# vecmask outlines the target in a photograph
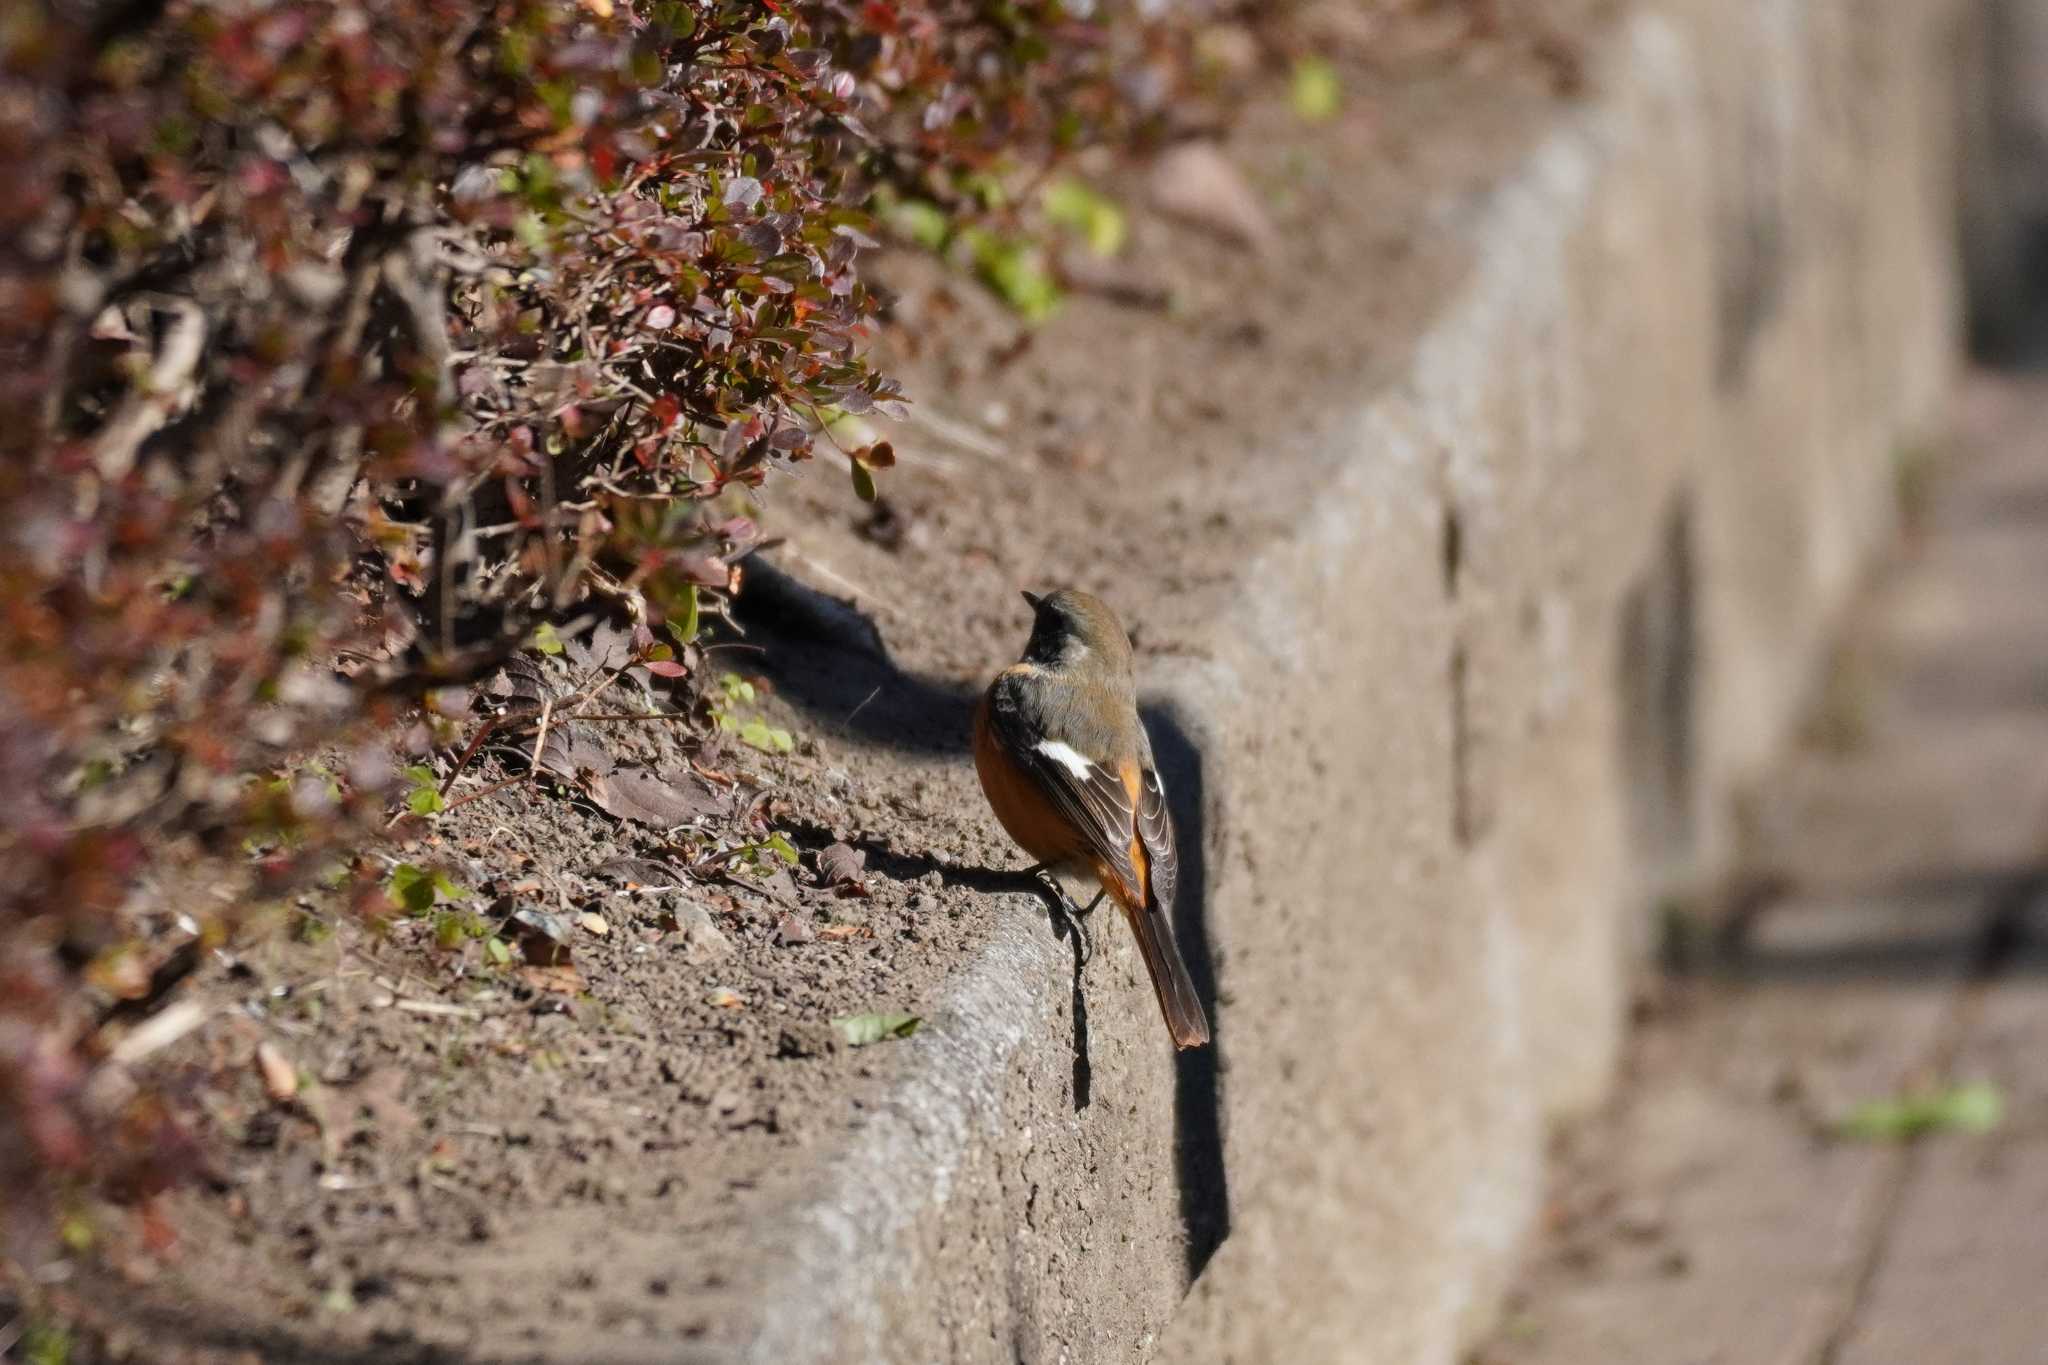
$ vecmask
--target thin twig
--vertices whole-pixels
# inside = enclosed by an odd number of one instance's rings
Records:
[[[544,702],[539,722],[536,740],[526,776],[529,780],[534,779],[541,769],[541,757],[552,716],[553,701],[550,699]]]
[[[497,717],[489,720],[480,728],[476,736],[463,751],[454,767],[439,788],[439,795],[445,799],[453,784],[484,742],[497,728],[506,723],[509,717]]]
[[[530,774],[521,775],[498,782],[480,790],[466,795],[446,804],[443,813],[451,811],[471,802],[527,781]]]

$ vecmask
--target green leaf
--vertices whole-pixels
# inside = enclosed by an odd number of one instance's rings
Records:
[[[668,625],[668,629],[679,645],[687,646],[696,639],[700,626],[698,591],[694,583],[683,586],[677,604],[681,612],[680,619],[672,619]]]
[[[1114,256],[1122,249],[1127,237],[1127,222],[1124,214],[1116,203],[1077,180],[1061,179],[1048,186],[1043,195],[1042,206],[1048,220],[1081,234],[1096,255],[1104,257]]]
[[[445,803],[438,789],[438,780],[432,769],[425,765],[412,765],[403,770],[411,785],[406,800],[407,807],[413,814],[425,816],[438,813],[445,809]]]
[[[973,196],[983,210],[992,210],[1000,208],[1007,202],[1008,196],[1002,182],[997,176],[985,171],[975,171],[962,176],[959,181],[959,189]]]
[[[1866,1141],[1904,1141],[1934,1132],[1984,1133],[1996,1127],[2003,1121],[2004,1107],[2002,1095],[1994,1085],[1978,1082],[1955,1086],[1934,1093],[1867,1102],[1854,1108],[1838,1125],[1842,1135]]]
[[[388,880],[389,888],[393,896],[406,911],[413,914],[423,914],[433,906],[435,899],[433,874],[415,864],[402,863],[394,867]]]
[[[900,201],[884,210],[884,218],[891,229],[928,250],[937,251],[943,247],[951,232],[951,225],[944,212],[935,204],[923,200],[910,199]]]
[[[773,753],[791,753],[794,747],[794,738],[788,731],[770,726],[758,716],[746,721],[739,726],[738,735],[742,742],[761,751]]]
[[[1342,103],[1342,87],[1337,71],[1326,59],[1316,56],[1304,56],[1297,60],[1293,69],[1290,91],[1291,102],[1297,115],[1307,122],[1324,122],[1336,116]]]
[[[858,459],[850,459],[850,467],[853,487],[857,497],[862,501],[871,503],[877,500],[878,490],[871,471],[865,463]]]
[[[466,936],[464,921],[466,917],[462,913],[453,911],[439,911],[434,914],[432,921],[432,931],[436,946],[443,950],[451,950],[459,946]]]
[[[1060,306],[1061,294],[1046,267],[1039,245],[1023,238],[1008,238],[976,227],[961,234],[969,244],[977,275],[1027,322],[1038,323],[1050,318]]]
[[[772,832],[764,842],[766,847],[778,855],[786,864],[795,865],[799,860],[799,853],[781,832]]]
[[[511,949],[502,938],[490,937],[484,944],[487,954],[493,963],[500,966],[508,965],[512,959]]]
[[[563,654],[564,647],[551,624],[543,623],[534,632],[532,638],[532,646],[544,654],[552,656]]]
[[[26,1365],[70,1365],[73,1341],[69,1330],[58,1324],[47,1322],[30,1322],[19,1340],[20,1358]]]
[[[920,1016],[908,1013],[885,1012],[862,1014],[835,1018],[832,1022],[841,1037],[849,1046],[858,1047],[888,1040],[906,1038],[916,1032],[922,1022]]]
[[[409,914],[420,915],[431,909],[438,899],[457,900],[465,898],[468,892],[439,870],[430,870],[411,863],[400,863],[393,868],[388,880],[388,886],[393,897]]]

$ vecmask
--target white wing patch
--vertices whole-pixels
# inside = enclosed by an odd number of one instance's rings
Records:
[[[1077,779],[1086,779],[1094,765],[1076,750],[1064,742],[1055,740],[1042,740],[1036,746],[1037,751],[1066,768]]]

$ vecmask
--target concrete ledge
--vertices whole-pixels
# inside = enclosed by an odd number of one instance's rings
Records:
[[[1925,0],[1870,7],[1841,0],[1689,0],[1634,8],[1596,45],[1589,99],[1562,108],[1479,193],[1440,193],[1421,220],[1460,260],[1401,345],[1362,367],[1354,401],[1294,415],[1301,439],[1267,454],[1271,507],[1219,574],[1175,603],[1188,647],[1148,682],[1195,866],[1180,920],[1218,1002],[1215,1052],[1169,1058],[1148,1012],[1089,1025],[1093,1102],[1077,1112],[1063,946],[1017,913],[958,977],[885,1104],[745,1270],[756,1330],[734,1353],[756,1361],[1131,1359],[1447,1361],[1485,1325],[1537,1204],[1545,1119],[1596,1102],[1614,1066],[1625,979],[1654,889],[1712,874],[1731,854],[1730,790],[1783,740],[1831,618],[1892,522],[1895,453],[1937,420],[1956,342],[1948,161],[1954,4]],[[1131,992],[1139,971],[1123,935],[1107,935],[1090,988]]]

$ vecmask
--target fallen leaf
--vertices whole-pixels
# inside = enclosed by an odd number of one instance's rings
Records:
[[[708,1002],[715,1007],[738,1010],[745,1008],[745,1002],[739,994],[728,988],[719,988],[709,993]]]
[[[752,891],[785,906],[795,906],[801,899],[795,881],[786,870],[780,867],[775,867],[756,878],[739,878],[734,880],[733,884],[745,890]]]
[[[822,927],[817,932],[819,938],[827,940],[840,941],[860,937],[871,937],[873,933],[871,927],[865,924],[839,923]]]
[[[574,964],[566,961],[553,965],[527,965],[518,969],[521,978],[538,990],[548,993],[573,996],[582,993],[584,986],[583,979]]]
[[[1980,1082],[1954,1086],[1938,1092],[1869,1102],[1855,1107],[1838,1125],[1843,1135],[1869,1141],[1901,1141],[1940,1131],[1982,1133],[1998,1127],[2004,1117],[2003,1097],[1995,1086]]]
[[[732,943],[717,926],[706,908],[696,903],[674,907],[677,924],[682,934],[683,955],[687,961],[699,965],[724,958],[734,951]]]
[[[724,810],[724,802],[689,775],[666,777],[642,767],[624,767],[589,780],[586,788],[592,800],[609,814],[619,818],[664,828],[717,814]]]
[[[1154,164],[1149,181],[1150,197],[1162,212],[1264,252],[1275,244],[1276,234],[1264,205],[1237,169],[1213,143],[1187,141],[1162,154]]]
[[[687,875],[674,866],[654,859],[622,857],[609,860],[593,869],[591,874],[615,881],[626,887],[655,887],[687,885]]]
[[[833,889],[843,896],[865,896],[869,894],[864,877],[865,853],[841,842],[832,844],[818,853],[816,861],[820,884]]]
[[[501,669],[487,680],[483,689],[486,693],[536,705],[540,704],[548,691],[545,678],[538,664],[528,655],[514,655],[505,662]]]
[[[585,912],[578,916],[577,923],[580,928],[596,936],[603,937],[609,935],[609,925],[603,916],[592,912]]]
[[[1094,294],[1124,306],[1150,310],[1165,310],[1173,305],[1173,291],[1169,284],[1142,264],[1100,258],[1085,252],[1066,250],[1057,255],[1057,263],[1062,283],[1071,291]]]
[[[566,656],[580,672],[624,668],[632,662],[635,654],[630,631],[607,622],[600,622],[584,636],[566,641]]]
[[[539,753],[539,767],[567,781],[581,781],[586,773],[602,776],[611,774],[617,765],[609,751],[579,728],[569,724],[557,724],[550,727]]]
[[[269,1040],[258,1043],[255,1053],[255,1062],[267,1094],[274,1103],[283,1104],[291,1102],[299,1091],[297,1069],[280,1049]]]
[[[1336,116],[1342,104],[1342,84],[1335,67],[1325,57],[1306,55],[1297,59],[1293,69],[1290,85],[1290,98],[1297,116],[1307,122],[1324,122]]]
[[[835,1018],[832,1022],[843,1040],[850,1046],[859,1047],[887,1040],[906,1038],[916,1032],[921,1023],[920,1016],[908,1013],[885,1012],[864,1014]]]
[[[778,919],[777,930],[778,939],[784,946],[813,941],[817,937],[816,930],[806,921],[794,913],[785,913]]]
[[[510,924],[517,935],[519,947],[528,963],[540,966],[555,966],[569,960],[571,934],[568,924],[558,915],[522,907],[511,915]]]

